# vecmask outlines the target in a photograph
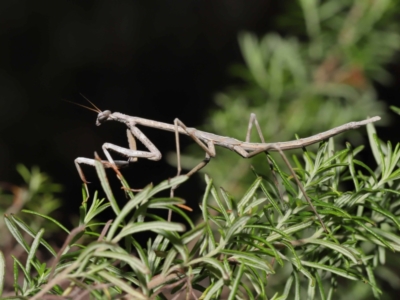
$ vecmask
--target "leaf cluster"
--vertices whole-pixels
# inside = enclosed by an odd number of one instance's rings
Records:
[[[287,9],[279,19],[277,30],[285,30],[285,35],[272,32],[260,36],[247,32],[239,33],[238,40],[244,63],[232,66],[231,73],[242,80],[242,84],[237,84],[216,95],[215,100],[217,108],[210,113],[203,130],[243,140],[246,135],[250,114],[255,113],[267,142],[280,142],[294,139],[294,133],[303,138],[348,122],[361,120],[369,116],[379,115],[383,118],[379,125],[386,125],[390,120],[386,113],[385,104],[379,100],[374,83],[390,84],[390,76],[387,70],[387,64],[394,61],[400,48],[400,39],[397,13],[399,5],[399,0],[360,1],[356,0],[300,0],[287,2]],[[263,163],[261,158],[256,158],[252,161],[242,161],[238,164],[235,154],[218,149],[218,161],[208,168],[215,181],[229,189],[235,195],[241,195],[253,179],[241,170]],[[189,169],[193,166],[194,155],[199,161],[203,155],[198,146],[194,145],[188,149],[191,154],[183,161],[183,165]],[[345,138],[356,144],[362,144],[362,137],[359,132],[352,131],[339,136],[335,140],[338,144]],[[260,142],[255,130],[251,135],[251,141]],[[238,165],[232,170],[231,165]]]
[[[80,299],[88,295],[96,299],[116,299],[123,298],[146,299],[254,299],[336,299],[343,291],[340,287],[345,282],[363,283],[377,299],[382,292],[377,284],[376,267],[385,268],[387,252],[400,251],[399,190],[399,173],[400,145],[394,147],[379,140],[372,125],[368,125],[370,141],[378,166],[373,168],[356,158],[363,147],[351,148],[335,151],[333,140],[321,144],[317,153],[305,151],[301,160],[293,155],[295,173],[315,207],[319,217],[311,210],[291,173],[280,167],[272,156],[268,156],[275,174],[275,180],[267,180],[258,175],[241,198],[236,199],[223,189],[217,189],[210,178],[206,176],[206,189],[201,201],[202,221],[196,226],[181,208],[185,201],[178,198],[157,197],[159,193],[184,182],[188,177],[182,176],[146,188],[134,195],[123,177],[118,175],[129,200],[121,207],[108,183],[102,164],[98,161],[96,168],[107,200],[98,198],[96,193],[89,205],[85,191],[79,226],[71,232],[49,216],[42,216],[58,226],[69,235],[62,248],[57,251],[43,238],[44,228],[36,230],[26,224],[20,216],[7,215],[4,222],[27,255],[25,261],[14,257],[14,299],[45,299],[51,295],[66,298]],[[165,221],[154,209],[174,212],[184,218],[186,224]],[[116,218],[105,223],[96,221],[96,217],[105,210],[112,211]],[[38,254],[42,247],[53,257],[51,262],[42,260]],[[0,276],[4,278],[5,262],[3,255],[0,260]],[[149,233],[144,244],[137,239],[137,233]],[[24,210],[24,214],[39,215],[35,212]],[[24,236],[32,236],[33,241],[28,243]],[[319,218],[324,222],[326,231],[320,222]]]

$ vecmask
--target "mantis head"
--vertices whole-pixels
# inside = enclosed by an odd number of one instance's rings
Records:
[[[97,117],[96,124],[98,126],[99,126],[106,121],[110,120],[109,119],[109,116],[112,114],[110,110],[106,110],[104,111],[100,111]]]
[[[95,112],[98,113],[97,119],[96,121],[96,125],[99,126],[103,123],[109,120],[111,120],[113,119],[109,116],[112,116],[112,112],[109,110],[102,111],[93,103],[83,95],[81,94],[82,97],[89,102],[92,106],[92,107],[87,106],[73,102],[66,100],[64,101],[69,102]]]

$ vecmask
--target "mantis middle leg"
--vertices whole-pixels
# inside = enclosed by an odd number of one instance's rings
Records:
[[[175,131],[175,136],[177,156],[177,176],[179,176],[181,172],[180,153],[179,131],[178,129],[179,127],[183,129],[205,152],[205,156],[204,160],[197,165],[185,175],[190,176],[201,169],[207,165],[211,158],[211,157],[215,157],[216,153],[214,144],[210,141],[205,145],[194,133],[195,129],[188,129],[183,122],[176,118],[174,121]],[[173,198],[174,196],[174,192],[178,187],[179,185],[171,187],[170,193],[170,197]],[[171,221],[172,211],[170,210],[168,214],[168,221]]]
[[[179,134],[178,127],[180,127],[199,145],[205,152],[205,156],[204,160],[197,165],[185,175],[190,176],[198,171],[207,165],[211,158],[216,156],[216,153],[214,143],[211,141],[208,142],[207,145],[200,140],[194,133],[196,129],[188,129],[184,123],[178,119],[174,119],[175,131],[176,144],[177,154],[177,176],[179,176],[181,171],[180,156],[180,151]]]
[[[174,121],[175,131],[176,148],[177,154],[177,176],[179,176],[181,172],[180,151],[179,132],[178,127],[182,128],[205,152],[205,159],[189,171],[186,175],[190,176],[197,172],[208,164],[211,158],[216,156],[216,153],[214,144],[211,140],[206,144],[199,139],[194,133],[197,130],[187,128],[183,122],[176,118]],[[174,191],[178,186],[171,187],[171,192],[170,196],[173,197]]]

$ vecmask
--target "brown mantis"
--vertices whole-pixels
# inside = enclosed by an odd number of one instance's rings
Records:
[[[322,141],[345,131],[357,128],[381,119],[377,116],[360,121],[347,123],[329,130],[309,137],[291,141],[271,143],[265,143],[259,124],[256,118],[255,114],[251,114],[245,141],[241,141],[234,138],[222,136],[188,127],[183,122],[178,119],[174,119],[174,124],[170,124],[128,115],[116,112],[113,113],[108,110],[102,111],[89,100],[85,98],[94,108],[76,104],[98,113],[96,124],[98,126],[108,121],[116,121],[126,124],[129,148],[125,148],[120,146],[109,143],[103,144],[102,149],[108,161],[101,161],[105,167],[121,168],[126,166],[131,162],[135,161],[139,158],[145,158],[151,160],[157,161],[161,159],[162,155],[155,145],[146,136],[137,126],[142,126],[155,128],[175,133],[176,145],[178,160],[177,165],[177,177],[181,172],[180,158],[179,135],[181,134],[189,136],[205,151],[205,159],[186,174],[188,176],[192,175],[208,164],[211,158],[216,156],[215,146],[227,148],[235,152],[244,158],[249,158],[261,153],[269,151],[279,151],[284,158],[282,151],[290,149],[301,148]],[[82,157],[75,158],[75,164],[79,174],[83,182],[87,182],[82,170],[79,164],[95,165],[95,160]],[[254,143],[250,142],[250,133],[254,124],[262,142],[260,143]],[[128,161],[114,160],[110,154],[109,150],[116,152],[123,156],[128,157]],[[141,141],[148,151],[136,150],[135,138]],[[174,187],[170,193],[173,194]]]

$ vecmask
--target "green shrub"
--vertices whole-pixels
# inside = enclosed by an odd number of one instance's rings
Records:
[[[276,177],[273,181],[254,174],[255,179],[241,198],[236,199],[223,189],[217,189],[209,176],[205,177],[207,186],[201,202],[202,221],[195,225],[187,213],[179,207],[184,203],[183,199],[159,197],[159,193],[187,180],[183,175],[153,187],[149,186],[134,196],[124,179],[119,177],[129,199],[116,199],[106,177],[102,164],[98,161],[96,168],[107,200],[98,198],[96,193],[91,201],[84,195],[79,226],[70,232],[49,216],[42,216],[69,234],[64,246],[58,252],[43,238],[44,228],[33,229],[22,220],[26,216],[39,214],[25,209],[20,215],[6,215],[5,222],[10,231],[27,255],[23,260],[14,257],[14,294],[8,299],[44,299],[46,294],[75,299],[89,294],[96,299],[116,299],[126,297],[132,299],[170,299],[178,295],[191,299],[333,299],[345,294],[350,294],[363,286],[364,294],[358,293],[356,299],[367,299],[373,294],[377,299],[382,292],[377,283],[380,279],[400,280],[385,264],[388,253],[400,251],[400,227],[399,214],[400,144],[393,149],[390,143],[384,143],[377,138],[372,124],[368,127],[371,147],[378,167],[372,167],[356,158],[363,146],[335,151],[332,139],[321,144],[317,153],[305,151],[301,160],[293,155],[294,171],[324,224],[326,230],[304,199],[304,195],[293,179],[292,173],[287,173],[270,157]],[[186,225],[166,220],[158,214],[160,210],[172,210],[186,220]],[[116,216],[107,223],[96,222],[96,217],[106,209]],[[136,237],[139,232],[154,233],[143,245]],[[52,258],[52,262],[40,260],[45,250]],[[2,256],[0,269],[4,278],[5,262]],[[24,239],[26,235],[34,237],[29,243]],[[121,208],[118,203],[125,203]]]
[[[208,118],[201,129],[217,134],[244,140],[249,119],[251,113],[256,113],[266,142],[281,142],[295,139],[295,133],[303,138],[351,121],[358,121],[370,116],[380,115],[382,119],[378,126],[387,125],[390,121],[385,103],[379,100],[374,83],[389,84],[391,78],[385,67],[396,58],[400,48],[399,21],[398,23],[399,0],[360,1],[356,0],[302,0],[300,1],[287,1],[287,10],[283,12],[277,29],[282,30],[287,34],[268,33],[260,37],[248,32],[241,32],[238,39],[244,63],[231,67],[231,74],[242,80],[242,84],[237,84],[216,95],[215,100],[217,108],[210,112]],[[216,183],[223,186],[237,196],[243,193],[252,180],[249,174],[250,165],[256,166],[264,163],[262,155],[251,160],[238,160],[236,154],[226,150],[217,149],[217,159],[201,171],[211,174]],[[189,169],[205,155],[196,144],[188,148],[192,154],[183,159],[183,166]],[[345,138],[356,145],[363,144],[363,139],[359,132],[351,131],[335,138],[337,148]],[[250,141],[257,142],[261,141],[254,129]],[[176,156],[170,156],[172,163]]]

